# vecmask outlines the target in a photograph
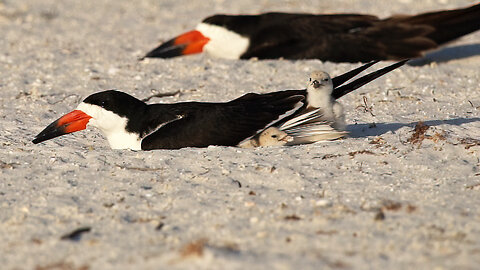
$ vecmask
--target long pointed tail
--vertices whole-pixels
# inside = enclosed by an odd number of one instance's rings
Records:
[[[477,4],[470,7],[460,9],[439,11],[420,14],[419,15],[402,17],[393,17],[385,20],[387,21],[398,22],[413,25],[427,25],[432,27],[435,29],[430,33],[425,36],[435,41],[439,45],[450,41],[480,29],[480,4]]]
[[[333,90],[332,96],[337,99],[349,93],[370,82],[378,78],[391,71],[404,65],[409,59],[406,59],[376,71],[363,76],[345,85],[338,87]]]
[[[335,88],[338,87],[354,77],[371,66],[379,62],[377,59],[376,61],[372,61],[361,66],[355,69],[338,76],[332,78],[333,87]]]

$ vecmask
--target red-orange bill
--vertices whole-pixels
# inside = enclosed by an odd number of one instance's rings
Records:
[[[204,46],[210,39],[197,30],[193,30],[185,33],[174,38],[162,44],[145,55],[145,57],[170,58],[183,55],[199,53],[202,52]]]
[[[41,132],[36,136],[32,142],[35,144],[60,136],[85,129],[87,124],[92,117],[79,110],[75,110],[63,116],[54,122],[49,125]]]

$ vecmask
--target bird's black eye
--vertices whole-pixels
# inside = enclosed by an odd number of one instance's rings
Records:
[[[279,136],[275,135],[270,136],[273,138],[277,138]]]
[[[316,80],[314,80],[313,83],[313,87],[315,88],[319,88],[320,87],[320,83]]]
[[[312,80],[312,78],[309,78],[310,83]]]
[[[324,82],[328,82],[330,80],[328,78],[324,78],[323,80]]]
[[[109,104],[107,100],[101,100],[99,105],[103,108],[106,108],[108,105]]]

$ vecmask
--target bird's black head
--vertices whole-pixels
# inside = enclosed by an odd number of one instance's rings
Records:
[[[146,106],[144,102],[126,93],[115,90],[108,90],[100,92],[91,95],[84,99],[83,103],[92,105],[96,105],[108,111],[110,111],[122,117],[132,118],[133,115],[138,114],[139,110]]]
[[[253,35],[258,31],[280,23],[285,23],[298,16],[298,14],[294,14],[271,12],[273,13],[265,13],[257,15],[232,15],[220,14],[214,15],[206,18],[201,22],[209,24],[220,26],[226,28],[239,34],[245,36],[249,37]]]
[[[218,14],[206,18],[201,22],[209,24],[223,27],[227,29],[235,32],[243,36],[249,36],[253,33],[255,28],[258,27],[258,23],[261,18],[255,15],[232,15]]]
[[[148,106],[143,102],[125,93],[113,90],[102,91],[89,96],[73,111],[63,116],[51,124],[35,137],[32,143],[39,143],[53,138],[85,129],[88,125],[99,128],[107,138],[110,144],[113,149],[124,149],[128,148],[136,150],[141,149],[140,140],[140,134],[142,134],[142,125],[141,120]]]

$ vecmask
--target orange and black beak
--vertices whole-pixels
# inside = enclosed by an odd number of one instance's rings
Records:
[[[209,42],[209,38],[204,36],[201,32],[195,30],[183,34],[164,43],[159,46],[145,55],[142,59],[148,57],[166,58],[170,58],[183,55],[199,53],[202,52],[204,45]]]
[[[41,132],[36,136],[32,142],[35,144],[60,136],[85,129],[87,124],[92,117],[79,110],[75,110],[63,116],[48,126]]]

